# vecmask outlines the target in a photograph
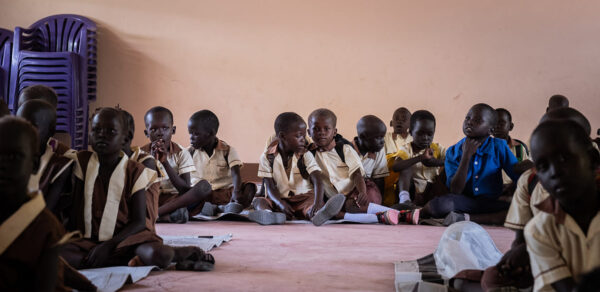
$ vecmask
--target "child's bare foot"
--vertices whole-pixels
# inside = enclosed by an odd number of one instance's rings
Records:
[[[141,266],[145,266],[145,265],[142,261],[140,257],[136,255],[136,256],[131,259],[128,263],[128,266],[133,267]]]
[[[176,263],[176,270],[197,271],[210,271],[214,269],[215,260],[213,256],[196,247],[190,246],[185,247],[181,247],[175,248],[175,255],[174,260]]]

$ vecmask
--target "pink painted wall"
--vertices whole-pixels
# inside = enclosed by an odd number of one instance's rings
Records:
[[[461,124],[466,111],[474,103],[483,102],[512,111],[516,126],[513,136],[526,140],[545,109],[547,98],[556,92],[570,97],[571,105],[587,115],[595,129],[600,127],[600,22],[597,15],[600,3],[593,1],[396,1],[355,1],[341,0],[319,1],[206,1],[186,0],[176,1],[116,0],[94,1],[58,0],[52,1],[0,0],[0,27],[26,26],[47,15],[62,13],[75,13],[90,17],[99,24],[98,102],[91,107],[120,105],[134,114],[139,128],[134,143],[146,143],[142,132],[143,114],[150,106],[163,105],[175,112],[178,131],[173,139],[188,146],[187,119],[196,110],[207,108],[217,113],[221,121],[220,137],[238,148],[243,160],[256,162],[272,129],[274,119],[281,111],[295,111],[305,117],[316,107],[329,107],[338,114],[338,129],[345,136],[354,136],[356,120],[366,114],[376,114],[388,123],[395,108],[404,105],[411,110],[430,109],[438,119],[436,140],[448,146],[462,137]]]

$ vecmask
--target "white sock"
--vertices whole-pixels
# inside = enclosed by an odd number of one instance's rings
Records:
[[[408,191],[402,190],[404,191],[400,191],[399,196],[399,203],[404,203],[408,201],[410,201],[410,195]]]
[[[344,218],[344,219],[352,222],[361,223],[378,223],[378,220],[376,215],[375,214],[355,213],[345,213]]]
[[[384,212],[391,209],[391,208],[380,205],[373,203],[369,203],[367,214],[375,214],[380,212]]]
[[[462,214],[464,215],[465,219],[465,221],[470,221],[470,215],[467,213]]]

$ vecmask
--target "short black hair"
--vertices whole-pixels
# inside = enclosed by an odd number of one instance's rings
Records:
[[[189,119],[191,121],[195,121],[200,122],[200,126],[207,130],[212,130],[215,134],[218,132],[219,126],[219,122],[218,118],[212,111],[208,110],[203,110],[195,112]]]
[[[123,109],[120,109],[121,113],[123,116],[124,125],[124,129],[133,133],[135,133],[135,126],[134,117],[127,111]]]
[[[419,110],[412,113],[410,120],[410,124],[409,128],[412,130],[414,127],[417,121],[422,120],[429,120],[433,122],[435,128],[436,123],[435,116],[430,112],[426,110]]]
[[[569,107],[569,102],[568,98],[563,95],[557,94],[555,94],[549,98],[548,105],[548,107],[558,108],[561,107]]]
[[[281,131],[285,133],[289,132],[293,124],[300,123],[305,124],[305,123],[302,117],[296,113],[292,112],[285,112],[278,115],[274,123],[274,129],[277,136]]]
[[[386,127],[385,123],[381,120],[381,119],[374,115],[368,115],[364,116],[358,121],[356,126],[358,134],[360,135],[362,131],[368,130],[368,124],[375,125],[376,125],[382,128],[385,133]]]
[[[46,101],[42,99],[32,99],[24,102],[18,110],[17,115],[26,119],[27,120],[34,115],[38,113],[42,112],[49,117],[50,123],[47,125],[37,125],[51,128],[50,129],[50,133],[54,133],[56,126],[57,115],[56,110],[51,104]]]
[[[148,125],[148,116],[151,115],[158,113],[166,113],[169,117],[171,121],[171,125],[172,123],[173,125],[174,119],[172,112],[168,109],[164,107],[160,106],[156,106],[154,107],[153,107],[147,111],[144,117],[144,120],[147,127]]]
[[[591,133],[591,125],[586,117],[582,113],[577,110],[573,108],[567,107],[563,107],[561,108],[556,108],[549,111],[542,116],[540,123],[550,120],[571,120],[579,124],[586,132],[590,137]]]
[[[393,117],[399,114],[404,111],[404,112],[408,112],[406,113],[411,114],[411,112],[405,107],[401,107],[399,108],[398,108],[394,111],[393,116]]]
[[[498,120],[499,118],[499,114],[502,113],[506,114],[508,117],[510,122],[512,122],[512,117],[511,113],[506,109],[504,108],[498,108],[494,110],[496,111],[498,115]]]
[[[471,109],[476,108],[480,108],[486,110],[490,115],[491,119],[490,123],[491,122],[492,127],[493,127],[497,124],[498,118],[497,114],[495,109],[489,105],[485,103],[478,103],[471,107]]]
[[[593,154],[592,161],[597,166],[600,161],[600,157],[598,152],[594,147],[588,133],[585,130],[580,124],[572,120],[547,120],[539,124],[534,130],[531,136],[533,141],[533,136],[541,133],[545,133],[553,135],[565,135],[568,137],[559,137],[564,140],[570,137],[574,139],[574,142],[584,148],[589,153]]]
[[[30,99],[41,99],[45,100],[49,103],[56,108],[58,104],[58,97],[56,93],[53,88],[43,85],[40,84],[36,85],[29,86],[22,90],[20,94]]]
[[[331,110],[324,108],[320,108],[315,110],[308,116],[309,124],[313,118],[320,117],[325,117],[330,118],[333,122],[333,127],[336,127],[337,123],[337,118],[335,114]]]
[[[36,128],[28,121],[22,118],[14,116],[7,116],[0,118],[0,128],[7,128],[14,129],[16,133],[21,133],[25,135],[28,139],[30,143],[31,150],[33,155],[37,154],[39,150],[39,141],[38,132]],[[3,139],[9,139],[9,137],[3,137]]]
[[[120,124],[122,128],[123,133],[119,134],[126,135],[129,130],[128,126],[128,122],[124,113],[123,114],[123,110],[111,107],[100,107],[102,108],[97,108],[91,118],[92,121],[95,116],[96,116],[100,114],[100,113],[107,112],[114,114]]]

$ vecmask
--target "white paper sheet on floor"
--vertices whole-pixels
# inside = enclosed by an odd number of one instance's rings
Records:
[[[213,238],[200,238],[197,236],[190,235],[178,236],[161,236],[165,245],[177,247],[184,246],[196,246],[207,252],[213,248],[218,247],[224,242],[229,242],[232,238],[232,234],[224,234],[226,235],[213,236]]]
[[[128,283],[134,283],[144,278],[153,270],[159,268],[155,266],[129,267],[124,266],[118,266],[116,267],[112,267],[78,270],[98,288],[97,292],[112,292],[118,290]]]

